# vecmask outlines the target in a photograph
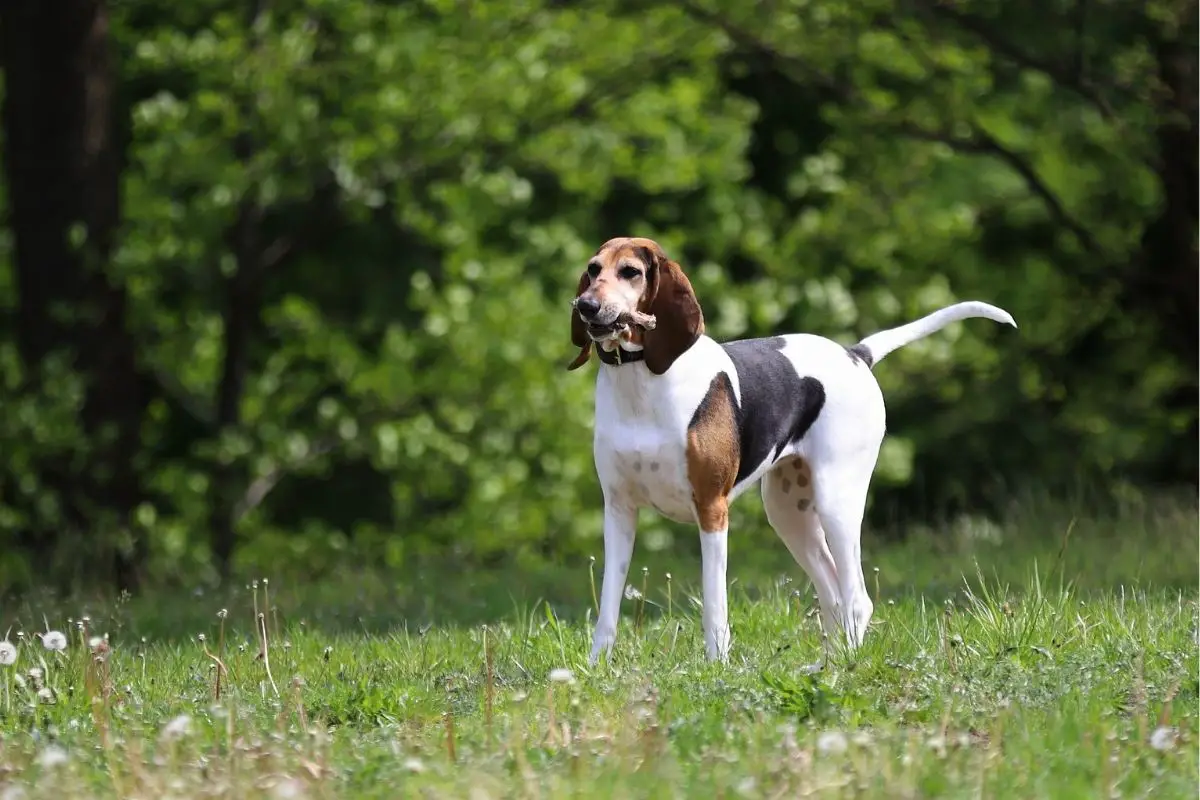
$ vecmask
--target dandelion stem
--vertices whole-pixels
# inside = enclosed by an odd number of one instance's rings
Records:
[[[485,658],[485,672],[486,676],[484,713],[485,728],[488,744],[491,745],[492,739],[492,725],[494,693],[493,659],[488,628],[484,626],[483,635]]]
[[[271,672],[269,657],[269,649],[267,635],[265,615],[260,613],[258,616],[258,621],[262,636],[262,652],[264,665],[268,679],[277,698],[281,695],[280,694]]]
[[[591,592],[593,603],[593,607],[597,614],[599,613],[598,601],[596,587],[594,572],[595,561],[595,557],[591,555],[589,563],[589,577]]]

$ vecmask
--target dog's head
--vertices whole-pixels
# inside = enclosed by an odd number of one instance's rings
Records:
[[[689,280],[677,263],[668,259],[660,245],[653,240],[642,238],[616,238],[605,243],[590,260],[579,280],[571,322],[572,343],[581,351],[567,369],[575,369],[587,362],[593,345],[612,347],[622,341],[642,345],[647,366],[656,376],[664,373],[679,356],[691,346],[704,331],[703,315]],[[628,325],[625,320],[632,310],[653,315],[657,323],[652,331]]]

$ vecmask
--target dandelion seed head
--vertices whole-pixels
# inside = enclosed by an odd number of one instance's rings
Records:
[[[40,703],[45,704],[51,704],[55,703],[55,697],[53,691],[47,687],[43,687],[37,691],[37,698]]]
[[[0,641],[0,665],[5,666],[10,666],[16,662],[18,653],[17,646],[6,640]]]
[[[549,676],[549,681],[556,683],[561,683],[569,685],[574,684],[575,680],[573,672],[566,668],[557,668],[550,671]]]
[[[1166,751],[1174,748],[1176,741],[1176,733],[1174,728],[1163,726],[1158,726],[1151,734],[1149,738],[1149,743],[1152,748],[1157,751]]]
[[[849,744],[847,737],[842,732],[836,731],[824,731],[818,736],[816,744],[818,752],[829,754],[845,752],[848,748]]]
[[[272,787],[272,796],[281,800],[289,800],[292,798],[299,798],[304,796],[304,786],[299,780],[291,778],[286,778],[281,781]]]
[[[36,759],[38,766],[43,769],[51,769],[62,765],[68,762],[69,758],[67,751],[60,746],[51,744],[39,753]]]
[[[186,714],[180,714],[168,722],[163,728],[161,734],[162,738],[167,739],[178,739],[188,734],[191,729],[191,717]]]
[[[62,651],[66,649],[67,645],[67,637],[61,632],[52,630],[43,635],[42,640],[44,648],[51,651]]]

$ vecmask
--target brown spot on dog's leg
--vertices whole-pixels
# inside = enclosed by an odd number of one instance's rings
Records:
[[[807,498],[803,498],[798,501],[797,506],[798,511],[807,511],[811,503],[811,500]]]
[[[728,496],[734,485],[740,460],[740,452],[736,410],[732,385],[728,375],[723,372],[714,377],[706,394],[697,408],[688,426],[687,443],[687,469],[701,530],[711,532],[726,530],[728,523]]]
[[[650,467],[650,472],[656,472],[659,470],[660,466],[659,462],[651,462]]]
[[[633,464],[633,468],[635,472],[642,472],[642,463],[639,461],[635,461]]]
[[[781,489],[785,494],[790,492],[791,486],[791,481],[786,478],[781,478]]]

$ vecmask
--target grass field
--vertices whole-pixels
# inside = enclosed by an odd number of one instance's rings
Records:
[[[969,525],[887,548],[867,543],[867,575],[876,603],[876,618],[863,649],[810,676],[800,669],[821,655],[820,633],[811,589],[777,544],[762,539],[733,549],[733,655],[726,666],[706,663],[699,630],[694,558],[634,563],[616,653],[610,662],[587,669],[592,596],[588,562],[519,576],[461,576],[447,570],[406,576],[398,587],[370,572],[307,585],[276,577],[231,593],[182,592],[134,600],[23,598],[3,608],[16,663],[0,666],[0,800],[21,797],[765,797],[1196,797],[1198,788],[1197,519],[1194,502],[1130,508],[1117,517],[1033,512],[980,532]],[[42,646],[47,628],[67,634],[64,651]]]

